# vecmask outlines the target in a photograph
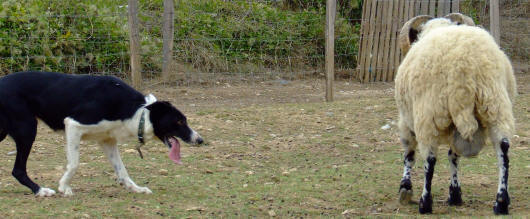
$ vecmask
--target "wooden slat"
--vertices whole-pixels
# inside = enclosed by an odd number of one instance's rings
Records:
[[[370,80],[370,75],[372,71],[371,65],[372,67],[374,41],[376,29],[375,31],[376,24],[376,20],[375,22],[377,7],[378,3],[377,0],[372,0],[371,10],[370,17],[370,27],[369,39],[368,44],[370,48],[366,48],[367,52],[365,69],[366,67],[366,74],[365,72],[363,82],[369,82]]]
[[[376,74],[375,81],[380,81],[385,71],[385,65],[386,63],[385,54],[387,54],[387,50],[385,50],[386,37],[388,32],[387,29],[387,24],[388,8],[390,1],[383,1],[381,18],[381,24],[379,44],[377,60],[378,65],[376,69],[377,69]]]
[[[378,16],[380,16],[379,21],[379,35],[377,56],[377,64],[375,67],[376,71],[374,72],[377,73],[373,75],[373,81],[380,81],[381,75],[383,74],[384,70],[384,65],[386,60],[384,59],[384,55],[387,51],[384,50],[386,34],[387,33],[386,24],[386,19],[388,12],[388,5],[390,1],[383,0],[379,0],[382,1],[382,7],[380,11],[380,12],[384,12]]]
[[[421,3],[421,7],[420,14],[423,15],[427,15],[429,12],[428,7],[429,5],[429,1],[427,0],[422,0]]]
[[[460,10],[459,8],[460,0],[452,0],[452,5],[451,10],[452,8],[451,12],[459,12]]]
[[[380,62],[377,61],[380,60],[379,54],[380,55],[379,51],[380,49],[382,39],[381,41],[382,22],[383,18],[382,14],[378,13],[376,13],[375,23],[376,23],[375,29],[374,42],[373,40],[374,45],[371,56],[371,72],[369,77],[369,81],[374,82],[377,74],[380,69],[379,68]],[[383,11],[383,6],[386,1],[382,0],[383,1],[379,0],[377,2],[377,12],[379,12]]]
[[[416,14],[414,10],[415,8],[415,2],[416,4],[415,0],[410,0],[409,3],[409,12],[408,16],[409,16],[407,20],[416,16]]]
[[[374,14],[372,8],[373,8],[375,3],[374,0],[365,0],[367,1],[366,8],[366,16],[367,17],[363,18],[366,23],[366,29],[364,32],[363,52],[363,58],[361,61],[359,80],[362,82],[365,82],[365,78],[368,73],[368,69],[370,65],[370,61],[369,63],[370,57],[370,52],[372,49],[372,45],[370,42],[371,38],[372,40],[372,35],[369,34],[372,32],[372,22],[371,18]]]
[[[410,9],[409,10],[410,5],[410,1],[412,0],[405,0],[404,5],[404,15],[403,20],[404,18],[405,22],[409,19]]]
[[[412,9],[414,8],[414,0],[404,0],[404,6],[403,13],[402,22],[400,26],[402,27],[404,24],[405,23],[413,17],[414,17],[414,14]],[[404,57],[401,53],[401,49],[400,52],[400,62]]]
[[[400,1],[402,0],[396,0],[393,5],[392,11],[391,30],[390,34],[391,32],[390,38],[391,38],[389,59],[388,64],[389,62],[388,72],[385,81],[389,82],[392,81],[396,70],[395,66],[397,61],[396,57],[396,53],[398,53],[396,45],[397,43],[397,34],[399,29],[398,24],[399,26],[399,20],[400,16],[399,13]]]
[[[423,0],[414,0],[415,2],[415,8],[414,12],[416,15],[420,15],[421,11],[421,5]]]
[[[364,70],[361,80],[362,82],[366,82],[369,77],[370,60],[370,56],[373,45],[373,32],[375,32],[375,24],[372,22],[375,18],[376,0],[369,0],[369,5],[371,6],[367,9],[370,10],[366,13],[370,15],[367,17],[367,22],[368,30],[364,33],[366,33],[366,40],[367,38],[366,46],[364,52],[365,53],[364,57],[363,72]]]
[[[385,33],[385,38],[383,53],[384,54],[383,61],[383,72],[381,76],[380,81],[386,81],[387,78],[390,73],[391,67],[390,60],[391,54],[391,52],[393,56],[393,51],[391,51],[391,43],[393,30],[392,28],[392,24],[393,16],[395,16],[393,8],[394,8],[395,1],[388,1],[387,11],[386,16],[386,24],[384,29]]]
[[[401,25],[399,26],[401,26],[407,21],[408,17],[408,5],[409,7],[408,2],[410,0],[404,0],[402,4],[403,7],[402,12],[402,16],[400,17],[401,21]]]
[[[429,0],[429,15],[433,16],[437,15],[435,14],[436,10],[436,1],[438,0]]]
[[[364,58],[362,61],[362,69],[363,73],[360,79],[362,82],[366,82],[365,78],[367,78],[368,71],[370,64],[370,55],[373,44],[371,43],[373,39],[372,38],[371,32],[373,32],[372,17],[376,15],[375,14],[374,8],[376,3],[375,4],[375,0],[367,0],[367,15],[365,19],[367,29],[365,32],[365,47],[363,54],[364,54]]]
[[[400,1],[399,8],[399,20],[400,18],[398,25],[398,33],[396,34],[396,59],[395,64],[396,68],[395,75],[397,72],[398,68],[397,68],[401,62],[402,58],[402,55],[401,50],[399,44],[399,40],[397,37],[398,35],[399,37],[399,32],[403,26],[405,22],[405,8],[406,0],[398,0]]]
[[[444,0],[438,0],[437,9],[437,17],[441,17],[444,16],[445,11],[445,7]]]
[[[368,40],[370,37],[368,33],[369,33],[369,23],[370,11],[372,0],[364,0],[363,9],[362,19],[361,24],[361,41],[359,51],[360,52],[358,60],[358,74],[357,78],[362,82],[362,80],[366,71],[365,65],[366,59],[367,50],[368,45],[367,44]]]
[[[443,17],[444,16],[450,13],[451,7],[451,0],[443,0],[444,2],[444,13]]]

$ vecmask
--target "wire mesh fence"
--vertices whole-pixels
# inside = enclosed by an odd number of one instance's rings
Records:
[[[325,1],[309,1],[312,5],[296,8],[291,4],[297,1],[265,0],[244,0],[224,1],[218,0],[176,1],[175,9],[172,71],[167,81],[159,81],[162,68],[162,20],[163,6],[162,1],[142,0],[139,7],[141,50],[142,76],[152,84],[163,83],[174,85],[187,86],[195,84],[212,85],[227,83],[251,83],[268,80],[290,80],[324,78],[325,42]],[[74,74],[114,75],[129,80],[130,69],[127,1],[73,1],[27,0],[23,1],[7,0],[0,5],[0,74],[28,70],[56,71]],[[357,80],[357,62],[360,38],[359,31],[362,20],[360,15],[352,13],[361,11],[362,3],[356,6],[348,5],[355,1],[339,1],[339,14],[335,23],[335,65],[336,79]],[[501,1],[501,46],[511,58],[522,63],[529,61],[528,0]],[[489,1],[481,0],[461,1],[460,11],[473,17],[478,24],[489,28]],[[393,36],[378,36],[394,40]]]

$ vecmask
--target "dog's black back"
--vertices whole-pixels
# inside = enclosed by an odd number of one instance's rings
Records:
[[[13,118],[24,117],[29,113],[41,119],[50,127],[55,130],[64,129],[64,118],[70,117],[83,124],[95,124],[103,120],[123,120],[131,117],[141,105],[145,103],[144,96],[116,77],[109,76],[69,75],[60,73],[42,72],[22,72],[8,75],[0,79],[0,117],[8,116]],[[0,123],[2,127],[12,126],[8,118],[0,118]]]
[[[185,116],[167,101],[157,101],[154,96],[150,95],[146,97],[116,77],[103,76],[73,75],[45,72],[23,72],[11,74],[0,79],[0,142],[8,135],[15,141],[17,153],[12,175],[22,184],[28,187],[38,196],[51,196],[56,192],[47,188],[42,188],[29,178],[26,171],[27,160],[37,133],[37,117],[54,130],[65,129],[68,162],[67,170],[60,181],[59,191],[71,196],[72,192],[68,185],[79,163],[79,144],[82,137],[93,137],[100,140],[119,177],[127,182],[137,192],[150,192],[150,189],[137,187],[128,177],[116,148],[116,143],[136,134],[142,141],[146,130],[150,138],[156,136],[171,148],[170,157],[176,163],[180,163],[180,146],[177,137],[191,144],[201,144],[203,141],[199,134],[192,130],[187,124]],[[145,112],[150,115],[144,117]]]
[[[65,129],[64,118],[69,117],[82,124],[87,125],[96,124],[104,120],[112,121],[130,119],[138,109],[146,102],[143,95],[115,77],[103,76],[78,76],[47,72],[22,72],[8,75],[0,79],[0,141],[8,135],[12,137],[16,144],[17,152],[15,163],[12,174],[20,183],[30,188],[34,194],[38,194],[41,188],[28,177],[26,170],[26,164],[37,130],[37,118],[41,119],[54,130]]]

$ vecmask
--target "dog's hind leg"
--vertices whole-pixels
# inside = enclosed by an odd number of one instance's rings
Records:
[[[17,118],[17,128],[9,133],[14,140],[16,144],[17,152],[15,163],[12,174],[20,183],[30,188],[35,195],[40,197],[51,196],[55,194],[55,191],[51,189],[41,187],[30,179],[27,174],[26,167],[28,157],[31,151],[32,145],[35,139],[36,135],[37,125],[37,121],[35,118],[27,117]]]
[[[145,187],[141,187],[136,184],[129,176],[125,167],[121,159],[117,145],[115,140],[106,140],[101,142],[100,141],[101,146],[113,168],[118,178],[118,182],[126,187],[127,189],[137,193],[143,193],[150,194],[153,192],[149,188]]]
[[[73,194],[71,187],[69,185],[71,180],[77,169],[79,165],[79,147],[82,134],[79,128],[79,123],[67,117],[64,122],[65,126],[66,141],[67,141],[65,149],[66,149],[67,161],[67,169],[62,177],[59,182],[59,192],[63,193],[65,197],[66,196],[72,196]]]

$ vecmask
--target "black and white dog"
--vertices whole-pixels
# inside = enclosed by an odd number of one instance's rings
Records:
[[[33,182],[28,176],[26,170],[26,163],[36,136],[37,128],[37,118],[43,121],[54,130],[65,130],[66,141],[67,169],[60,180],[58,189],[66,196],[73,195],[72,190],[69,184],[79,164],[79,146],[82,139],[94,140],[99,143],[113,167],[118,177],[118,181],[131,191],[141,193],[153,193],[146,187],[141,187],[135,184],[129,176],[123,164],[116,144],[137,136],[140,141],[156,137],[163,141],[170,149],[169,157],[176,163],[180,163],[180,145],[177,137],[190,144],[201,144],[203,140],[198,133],[188,127],[186,117],[178,110],[168,102],[158,101],[151,94],[146,97],[116,77],[106,76],[91,76],[85,75],[79,76],[46,72],[22,72],[8,75],[0,79],[0,142],[8,135],[12,137],[16,144],[17,153],[12,175],[22,184],[28,187],[38,196],[51,196],[55,194],[54,190],[42,187]]]

